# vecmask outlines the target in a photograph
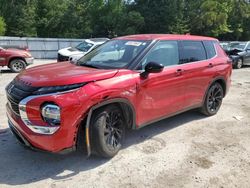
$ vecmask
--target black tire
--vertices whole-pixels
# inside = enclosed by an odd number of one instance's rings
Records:
[[[216,114],[220,108],[224,96],[224,92],[222,87],[220,83],[216,82],[210,86],[206,95],[204,103],[201,109],[201,113],[202,113],[207,116],[211,116]]]
[[[20,59],[14,59],[10,62],[9,67],[10,68],[12,72],[18,73],[25,69],[26,68],[26,64],[24,60]]]
[[[110,158],[114,156],[118,153],[122,146],[122,144],[125,134],[125,126],[126,126],[125,122],[124,117],[121,110],[118,106],[114,105],[108,105],[94,112],[93,117],[91,121],[91,146],[93,151],[98,155],[106,158]]]
[[[235,66],[233,67],[236,69],[241,69],[243,66],[243,61],[240,57],[240,60],[239,58]]]

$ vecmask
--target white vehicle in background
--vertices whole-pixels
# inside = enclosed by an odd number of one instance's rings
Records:
[[[72,60],[77,60],[79,59],[86,54],[95,48],[109,40],[108,38],[90,38],[92,39],[87,39],[82,42],[76,46],[74,47],[70,47],[64,48],[58,51],[58,55],[57,60],[58,62]]]
[[[220,46],[225,50],[228,50],[230,42],[220,42]]]

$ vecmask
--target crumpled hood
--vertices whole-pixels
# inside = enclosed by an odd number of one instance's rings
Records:
[[[62,62],[58,63],[55,63],[38,66],[24,70],[18,75],[17,75],[16,79],[24,83],[35,87],[52,86],[68,85],[72,84],[81,83],[100,80],[108,79],[114,77],[118,71],[119,70],[109,70],[89,68],[88,67],[80,66],[75,65],[68,62]]]
[[[229,56],[234,55],[239,55],[240,56],[245,55],[245,52],[243,50],[235,49],[230,49],[232,50],[228,50],[226,51],[227,55],[231,55]]]

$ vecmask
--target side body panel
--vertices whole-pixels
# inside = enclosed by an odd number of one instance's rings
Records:
[[[138,79],[137,88],[136,106],[137,116],[137,125],[140,126],[147,123],[152,121],[163,117],[176,112],[184,108],[183,104],[185,99],[185,90],[184,79],[183,75],[177,73],[178,66],[171,67],[167,67],[160,73],[153,74],[149,74],[148,78],[144,79],[139,77]]]
[[[7,66],[8,64],[8,54],[6,50],[0,50],[0,66]]]

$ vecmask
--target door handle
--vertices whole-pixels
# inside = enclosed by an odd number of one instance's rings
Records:
[[[209,63],[208,68],[212,68],[213,66],[213,64],[211,63]]]
[[[183,69],[177,69],[176,72],[176,76],[178,76],[182,75],[183,71]]]

